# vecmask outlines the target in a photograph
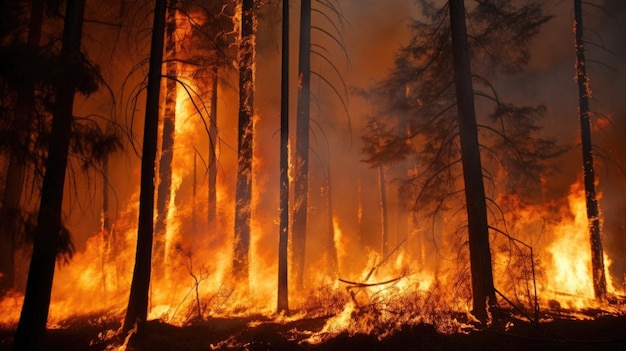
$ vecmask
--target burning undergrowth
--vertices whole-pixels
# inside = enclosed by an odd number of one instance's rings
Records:
[[[170,245],[167,272],[157,272],[151,286],[149,320],[179,328],[198,328],[221,321],[239,327],[239,334],[221,335],[213,341],[215,347],[243,346],[246,331],[257,328],[277,328],[286,340],[304,345],[322,345],[340,336],[370,335],[381,341],[414,327],[428,325],[438,334],[456,334],[479,330],[471,311],[470,278],[462,244],[456,247],[457,255],[447,261],[444,255],[434,269],[427,269],[400,243],[384,260],[376,250],[363,251],[363,269],[351,271],[346,263],[354,254],[339,246],[349,241],[336,239],[340,272],[333,276],[320,269],[326,256],[322,256],[307,271],[310,277],[302,287],[292,286],[290,290],[290,312],[277,313],[274,304],[276,300],[274,279],[275,266],[266,260],[262,249],[254,248],[250,263],[259,264],[247,283],[234,279],[230,270],[230,241],[225,239],[221,245],[196,237],[191,240],[180,240]],[[603,316],[619,316],[626,312],[624,294],[609,281],[609,299],[598,303],[593,295],[589,273],[587,227],[580,214],[584,209],[584,194],[578,184],[571,187],[567,205],[560,206],[559,222],[543,224],[544,234],[537,240],[527,240],[534,246],[513,245],[508,237],[493,235],[495,283],[499,293],[497,308],[492,310],[488,324],[503,330],[520,323],[548,323],[558,319],[593,319]],[[89,238],[85,250],[76,253],[71,264],[59,267],[53,291],[48,328],[55,330],[68,330],[84,323],[94,330],[99,328],[95,343],[122,345],[119,327],[125,310],[131,275],[135,230],[132,219],[136,217],[136,207],[130,206],[118,219],[114,233],[102,231]],[[3,327],[9,329],[16,325],[23,297],[16,291],[0,300]],[[516,226],[511,226],[508,231],[520,238],[525,227],[518,224],[536,217],[536,211],[516,211]],[[190,228],[183,219],[181,229]],[[349,237],[349,232],[335,235]]]

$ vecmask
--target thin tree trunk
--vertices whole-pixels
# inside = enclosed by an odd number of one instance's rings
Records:
[[[129,332],[137,323],[137,333],[142,334],[147,319],[148,299],[150,282],[153,234],[154,197],[155,187],[154,182],[158,132],[159,100],[165,29],[166,7],[166,0],[155,0],[155,6],[147,90],[141,170],[140,199],[139,210],[137,248],[128,306],[123,327],[124,332]]]
[[[590,233],[592,274],[595,297],[598,300],[604,300],[606,296],[606,279],[604,269],[603,249],[602,245],[598,203],[596,195],[591,135],[589,100],[590,92],[588,79],[586,71],[586,65],[584,51],[583,25],[582,12],[582,5],[580,0],[574,0],[575,7],[576,67],[576,73],[579,92],[579,106],[581,133],[584,179],[586,207]]]
[[[334,230],[333,215],[334,215],[331,180],[331,169],[330,154],[329,156],[327,174],[326,186],[327,190],[328,212],[328,252],[330,260],[329,264],[330,266],[330,273],[331,277],[337,278],[339,275],[339,270],[337,249],[334,240]]]
[[[0,236],[0,274],[0,298],[10,289],[15,287],[15,264],[14,257],[16,249],[16,242],[21,230],[20,222],[24,219],[21,213],[20,202],[22,195],[26,169],[25,156],[13,150],[10,153],[2,201],[0,207],[1,212],[0,217],[3,221]],[[23,124],[28,127],[23,130],[18,131],[20,134],[19,139],[22,145],[26,145],[31,125],[32,113],[33,86],[28,86],[22,91],[18,92],[16,107],[16,117],[28,122]],[[31,5],[31,11],[28,30],[27,47],[34,52],[39,48],[44,8],[43,0],[32,0]]]
[[[217,127],[218,99],[218,65],[217,61],[213,66],[212,91],[211,96],[211,117],[209,129],[209,146],[208,195],[208,220],[209,228],[213,228],[216,222],[217,214],[217,201],[216,197],[217,189],[217,139],[218,131]]]
[[[111,226],[109,216],[109,204],[108,183],[107,179],[108,175],[108,155],[102,162],[102,198],[101,221],[101,231],[103,239],[101,258],[102,287],[105,292],[108,284],[107,280],[106,267],[112,256],[113,239],[111,235]]]
[[[310,83],[310,58],[311,36],[311,0],[301,0],[301,6],[299,44],[299,66],[298,71],[299,86],[297,102],[296,139],[294,193],[292,240],[293,272],[297,288],[302,288],[304,284],[305,259],[308,212],[309,151]]]
[[[48,154],[41,192],[40,206],[34,236],[33,248],[23,306],[14,339],[14,350],[38,350],[44,347],[43,340],[45,333],[57,253],[60,243],[59,237],[62,227],[61,212],[71,130],[74,96],[79,77],[73,68],[81,64],[80,46],[82,34],[83,17],[85,0],[68,0],[66,10],[62,46],[60,55],[64,66],[65,79],[58,83],[51,130]]]
[[[196,234],[197,224],[196,212],[197,196],[197,154],[198,153],[194,152],[193,163],[193,172],[192,195],[192,232]]]
[[[389,244],[388,221],[388,211],[385,178],[384,168],[383,164],[379,164],[378,167],[380,197],[381,211],[381,251],[383,261],[387,258],[389,252],[388,248]]]
[[[109,234],[111,230],[111,224],[109,214],[109,196],[108,187],[109,161],[107,156],[103,161],[102,166],[102,185],[103,189],[102,198],[101,228],[104,231]]]
[[[163,117],[163,121],[161,151],[159,164],[159,184],[157,192],[157,215],[155,227],[154,260],[155,275],[163,276],[165,272],[165,263],[167,259],[167,220],[170,204],[171,195],[172,173],[173,149],[175,136],[177,83],[174,78],[178,76],[176,57],[176,41],[175,37],[176,27],[176,8],[177,0],[169,0],[166,19],[165,50],[166,70],[165,103]]]
[[[252,187],[253,131],[253,105],[254,83],[253,69],[254,59],[254,0],[242,0],[241,39],[239,62],[239,115],[238,138],[238,171],[237,178],[234,241],[233,272],[235,277],[241,281],[248,282],[249,268],[250,230]]]
[[[280,144],[280,213],[279,236],[278,263],[278,288],[277,309],[279,312],[288,310],[288,244],[289,222],[289,146],[289,70],[290,66],[289,61],[290,48],[289,41],[289,1],[283,1],[282,14],[282,38],[281,61],[281,99],[280,132],[281,139]]]
[[[450,0],[449,5],[456,91],[459,130],[468,222],[469,245],[473,299],[473,314],[484,324],[487,320],[487,305],[492,306],[496,303],[489,243],[489,234],[480,155],[475,112],[470,58],[465,20],[464,0]]]

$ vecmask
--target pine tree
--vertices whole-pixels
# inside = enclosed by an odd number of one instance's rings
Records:
[[[151,43],[144,127],[143,146],[141,165],[141,178],[137,246],[134,269],[128,305],[123,325],[123,331],[128,332],[136,325],[138,334],[142,334],[147,320],[149,290],[151,274],[151,269],[153,234],[154,197],[155,189],[154,181],[157,145],[161,70],[163,56],[167,0],[155,0],[155,7]]]
[[[296,286],[301,289],[304,284],[304,278],[306,243],[308,210],[309,163],[309,135],[310,113],[310,92],[311,70],[310,58],[311,40],[311,0],[301,0],[299,41],[298,87],[296,125],[296,133],[294,169],[294,198],[293,207],[292,242],[293,272]]]
[[[167,220],[170,203],[171,194],[173,154],[175,135],[176,113],[177,85],[178,70],[176,58],[176,26],[177,0],[169,0],[166,18],[165,47],[166,75],[167,77],[165,85],[165,103],[162,121],[162,136],[160,159],[158,163],[158,168],[159,174],[158,179],[157,204],[157,216],[155,226],[154,261],[157,274],[163,274],[167,255],[166,248],[166,242]]]
[[[529,59],[528,46],[541,27],[549,18],[543,15],[539,4],[533,2],[516,8],[510,0],[481,1],[466,15],[471,24],[471,37],[466,34],[464,3],[452,0],[442,7],[430,1],[424,0],[420,2],[424,19],[412,22],[413,38],[398,54],[391,75],[365,95],[376,101],[376,115],[387,125],[390,132],[381,150],[375,151],[374,142],[366,143],[367,160],[373,164],[379,159],[392,161],[407,158],[415,171],[401,179],[402,202],[413,204],[414,220],[433,218],[432,223],[454,209],[465,207],[468,238],[454,238],[460,246],[469,242],[469,250],[453,247],[464,263],[467,250],[472,278],[474,311],[481,321],[486,319],[486,303],[493,304],[495,300],[489,249],[489,225],[487,221],[484,180],[491,179],[491,189],[518,195],[524,201],[534,201],[533,196],[541,190],[540,175],[549,175],[550,163],[561,151],[554,140],[537,136],[541,128],[539,124],[545,110],[543,106],[517,106],[503,101],[490,81],[499,74],[513,74],[521,71]],[[483,172],[493,175],[498,171],[505,171],[507,175],[496,187],[492,177],[483,178]],[[486,112],[477,119],[474,108],[474,98]],[[452,246],[450,234],[441,233],[446,241]],[[490,203],[496,199],[491,192]]]
[[[450,0],[449,4],[455,80],[461,155],[463,170],[468,226],[473,302],[473,313],[481,322],[486,323],[488,315],[487,307],[495,305],[495,290],[493,280],[487,213],[477,129],[474,105],[474,96],[470,58],[465,20],[465,9],[463,0]]]
[[[242,4],[240,49],[239,58],[239,114],[238,137],[238,167],[237,180],[234,237],[233,273],[235,278],[247,284],[249,271],[250,229],[252,193],[252,177],[253,143],[254,126],[253,115],[254,74],[253,69],[255,49],[255,20],[254,0],[243,0]]]
[[[606,296],[606,282],[600,224],[598,204],[595,187],[595,179],[591,135],[589,99],[590,93],[584,51],[583,22],[582,13],[582,2],[579,0],[574,0],[575,20],[576,76],[578,85],[579,99],[579,106],[581,133],[583,164],[586,208],[589,224],[591,248],[592,277],[595,296],[597,300],[604,300]]]
[[[63,230],[61,212],[73,116],[72,114],[75,92],[81,78],[80,71],[75,67],[82,67],[83,57],[80,50],[85,2],[81,0],[68,0],[66,7],[65,22],[60,56],[63,67],[62,79],[58,80],[56,88],[56,96],[48,154],[41,192],[40,206],[34,236],[33,249],[22,310],[14,339],[14,350],[38,350],[44,347],[43,340],[45,333],[56,260],[61,243]]]
[[[289,1],[283,1],[282,14],[281,82],[281,99],[280,126],[281,130],[280,153],[280,213],[278,263],[278,280],[277,309],[279,312],[288,310],[288,245],[289,223],[289,150],[288,146],[289,142],[289,46]]]

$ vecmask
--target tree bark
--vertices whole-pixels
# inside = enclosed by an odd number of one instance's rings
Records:
[[[464,0],[450,0],[449,5],[457,104],[462,163],[467,211],[473,302],[473,313],[483,324],[488,320],[487,305],[492,306],[496,303],[492,269],[485,196],[475,114],[472,78],[465,15]]]
[[[159,184],[157,192],[157,215],[155,227],[154,262],[155,274],[163,276],[165,268],[165,263],[167,259],[167,219],[170,205],[171,193],[173,151],[175,135],[177,87],[177,83],[175,79],[178,75],[176,56],[176,41],[175,37],[176,27],[176,8],[177,0],[170,0],[168,4],[167,15],[166,19],[165,48],[166,71],[165,102],[163,118],[162,138],[160,160],[158,164],[159,174]]]
[[[243,282],[247,282],[249,273],[250,227],[252,191],[253,131],[253,110],[254,76],[253,68],[254,60],[254,20],[254,0],[242,0],[241,30],[241,40],[239,58],[239,98],[238,143],[238,167],[236,197],[234,239],[233,273],[235,278]]]
[[[586,64],[584,52],[583,22],[582,15],[582,5],[580,0],[574,0],[575,12],[575,36],[576,58],[576,74],[578,86],[579,104],[583,165],[586,207],[590,233],[592,274],[594,292],[596,300],[604,300],[606,296],[606,282],[600,224],[598,204],[595,187],[595,178],[592,148],[590,119],[589,98],[590,94],[588,77],[586,71]]]
[[[283,1],[282,5],[282,38],[281,61],[281,100],[280,123],[280,134],[281,138],[280,145],[280,212],[278,262],[278,286],[277,309],[279,312],[288,310],[288,244],[289,222],[289,146],[289,70],[290,66],[289,61],[290,48],[289,41],[289,1]]]
[[[160,84],[163,55],[166,9],[166,0],[155,0],[155,6],[148,77],[142,156],[137,248],[136,252],[135,263],[128,305],[123,327],[124,332],[129,332],[137,323],[137,333],[142,334],[147,318],[148,300],[151,272],[153,232],[154,199],[155,187],[154,182],[158,127]]]
[[[213,66],[212,88],[211,97],[211,117],[209,129],[209,145],[208,196],[208,220],[209,228],[214,228],[217,216],[217,201],[216,197],[217,191],[217,145],[218,131],[217,127],[218,99],[218,77],[219,79],[218,63],[216,62]]]
[[[40,206],[34,236],[33,248],[23,306],[15,335],[13,349],[18,350],[42,350],[48,315],[56,258],[59,245],[59,237],[62,227],[61,212],[71,130],[74,96],[79,79],[74,68],[81,65],[80,43],[81,41],[85,0],[68,0],[66,10],[61,53],[65,78],[57,83],[56,92],[56,100],[54,108],[48,153],[41,192]]]
[[[329,261],[330,276],[334,278],[339,278],[339,266],[338,259],[337,248],[334,241],[334,226],[333,219],[334,211],[333,206],[331,169],[330,150],[329,155],[326,181],[328,209],[327,208],[328,220],[328,247]]]
[[[388,211],[386,189],[386,182],[385,180],[384,165],[379,163],[378,168],[379,181],[381,212],[381,250],[382,260],[385,260],[387,258],[389,251],[388,249],[389,245],[388,220]]]
[[[304,284],[305,259],[308,212],[309,152],[310,82],[310,58],[311,36],[311,0],[302,0],[301,5],[299,41],[299,53],[298,82],[299,86],[297,104],[296,138],[294,191],[292,241],[292,258],[293,273],[297,287],[302,288]]]

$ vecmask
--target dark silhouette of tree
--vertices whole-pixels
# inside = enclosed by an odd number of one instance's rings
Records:
[[[20,202],[26,174],[26,156],[19,151],[26,145],[29,134],[29,127],[33,112],[32,105],[34,88],[33,84],[27,84],[17,93],[16,102],[16,117],[26,122],[19,123],[28,127],[16,129],[17,133],[13,137],[17,145],[10,147],[6,178],[0,210],[0,221],[2,225],[0,235],[0,274],[0,296],[4,295],[8,290],[14,287],[15,281],[15,266],[14,257],[18,239],[20,235],[21,227],[20,223],[24,217],[20,208]],[[31,2],[31,7],[26,46],[32,55],[37,51],[41,37],[41,29],[43,21],[44,4],[43,0],[35,0]],[[7,11],[8,16],[16,14]],[[5,23],[10,23],[10,19],[5,19]]]
[[[589,100],[590,94],[584,50],[583,24],[582,11],[582,2],[579,0],[574,0],[575,20],[576,75],[578,87],[582,150],[585,194],[586,207],[590,233],[592,274],[594,293],[597,300],[604,300],[606,296],[606,280],[604,266],[604,262],[599,213],[598,202],[596,195],[591,133]]]
[[[473,306],[472,312],[482,323],[486,323],[488,316],[487,306],[495,306],[496,301],[491,262],[491,253],[489,243],[489,233],[486,204],[476,121],[469,46],[465,21],[465,8],[463,0],[450,0],[449,5],[455,81],[461,156],[463,170],[468,226],[472,286]]]
[[[296,135],[294,163],[294,192],[292,234],[293,277],[298,288],[303,286],[304,278],[308,207],[309,157],[310,94],[311,69],[310,65],[311,33],[311,0],[301,0],[299,40],[298,87],[296,121]]]
[[[255,47],[255,17],[254,0],[242,0],[241,29],[239,60],[239,109],[238,142],[238,165],[234,233],[233,271],[235,278],[243,282],[248,282],[249,266],[250,232],[250,226],[252,191],[252,174],[253,140],[254,127],[253,122],[253,112],[254,74],[253,70]]]
[[[81,81],[81,70],[75,67],[82,67],[84,58],[80,51],[85,0],[69,0],[66,5],[65,22],[60,57],[61,71],[57,71],[56,92],[49,146],[44,177],[41,192],[41,199],[34,236],[33,249],[22,311],[14,339],[14,350],[37,350],[42,349],[48,314],[56,259],[63,240],[67,240],[67,234],[63,230],[61,212],[73,117],[72,112],[75,92]]]
[[[154,253],[154,263],[156,274],[163,274],[165,268],[164,264],[166,260],[166,242],[167,220],[171,195],[173,150],[174,146],[176,115],[177,83],[178,72],[176,56],[177,52],[176,47],[176,12],[177,0],[169,0],[166,18],[165,49],[166,72],[165,101],[162,123],[161,150],[158,165],[159,174],[158,179],[157,202],[157,214],[154,232],[155,232]]]
[[[208,222],[210,227],[215,226],[217,215],[217,179],[218,161],[216,147],[218,140],[218,126],[217,122],[218,112],[218,94],[219,72],[219,64],[214,62],[212,72],[213,71],[211,97],[211,108],[209,132],[209,148],[208,152],[209,156],[208,175]]]
[[[296,113],[295,150],[294,159],[294,173],[292,233],[292,257],[293,277],[298,288],[302,288],[304,284],[304,276],[306,261],[307,234],[310,220],[308,210],[311,199],[309,189],[312,177],[309,164],[312,148],[310,142],[311,132],[311,80],[314,76],[338,98],[347,114],[347,104],[335,83],[328,77],[311,68],[312,56],[319,58],[324,65],[329,68],[343,86],[345,95],[347,91],[343,77],[329,56],[330,51],[325,45],[312,42],[312,31],[337,46],[347,56],[345,48],[340,38],[344,18],[336,2],[323,0],[314,2],[320,8],[313,8],[310,0],[301,1],[300,15],[298,79],[298,91]],[[328,31],[321,26],[312,24],[312,13],[318,14],[320,19],[333,28]],[[321,133],[325,134],[318,121],[317,125],[320,126]],[[331,258],[336,254],[330,252]],[[328,227],[332,228],[332,221]]]
[[[157,147],[161,69],[163,56],[167,0],[156,0],[151,43],[146,102],[142,156],[141,161],[141,178],[137,246],[134,269],[128,305],[123,325],[124,332],[129,332],[136,324],[138,335],[143,332],[147,317],[149,288],[150,284],[153,235],[154,196],[155,190],[154,179]]]
[[[288,302],[288,255],[289,221],[289,150],[288,146],[289,142],[289,53],[289,1],[282,1],[282,28],[281,51],[281,99],[280,122],[280,212],[279,236],[278,265],[277,311],[287,311],[289,307]]]

